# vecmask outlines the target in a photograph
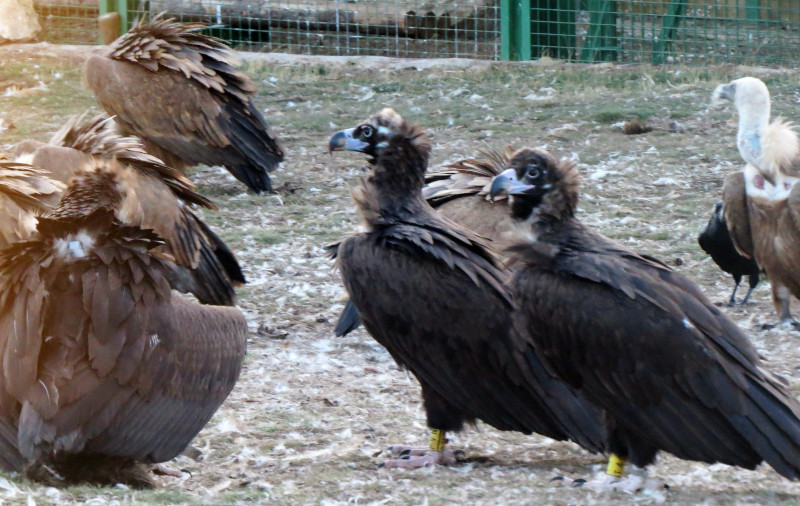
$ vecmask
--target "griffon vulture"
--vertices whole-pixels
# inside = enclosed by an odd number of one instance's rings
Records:
[[[464,424],[479,419],[499,429],[541,433],[557,440],[571,439],[591,451],[603,451],[598,413],[544,368],[530,342],[510,336],[510,300],[505,286],[506,272],[498,266],[498,258],[477,235],[436,214],[421,194],[430,147],[421,130],[405,121],[392,109],[384,109],[357,127],[337,133],[330,139],[330,151],[347,150],[362,152],[371,157],[372,174],[351,192],[367,231],[346,238],[340,243],[336,256],[348,294],[358,309],[366,330],[387,349],[399,365],[411,371],[420,382],[428,424],[433,431],[429,450],[411,450],[411,458],[387,461],[388,467],[409,467],[454,462],[454,453],[444,450],[445,432],[460,430]]]
[[[512,158],[508,169],[494,179],[491,194],[510,194],[511,213],[524,227],[512,252],[521,264],[515,269],[512,283],[514,332],[533,343],[551,370],[591,401],[605,409],[607,442],[612,458],[609,469],[611,483],[620,476],[626,460],[641,469],[625,483],[614,483],[614,487],[640,486],[645,466],[655,462],[657,451],[667,451],[682,459],[722,463],[753,469],[764,460],[781,474],[792,479],[800,478],[800,406],[782,380],[761,369],[758,354],[744,333],[704,296],[692,282],[651,257],[639,255],[584,226],[575,216],[578,199],[578,174],[573,163],[546,164],[538,149],[522,148]]]
[[[494,247],[501,251],[508,246],[508,231],[512,222],[504,204],[494,202],[488,198],[488,192],[492,179],[504,169],[511,153],[510,149],[505,153],[492,150],[482,151],[479,159],[465,159],[445,166],[445,170],[425,173],[425,184],[422,189],[423,196],[438,213],[484,238],[491,240]],[[357,310],[353,303],[348,299],[335,327],[334,332],[336,336],[344,336],[356,329],[361,323]],[[331,246],[333,252],[338,243]]]
[[[726,99],[732,101],[737,109],[739,117],[737,144],[740,154],[746,163],[744,170],[727,175],[723,188],[725,217],[734,242],[743,255],[754,258],[770,280],[773,302],[781,323],[799,327],[799,323],[792,318],[790,311],[790,295],[800,296],[800,186],[795,184],[800,176],[800,142],[792,126],[779,118],[770,123],[770,98],[768,89],[760,79],[745,77],[717,87],[711,100]]]
[[[734,277],[735,285],[728,306],[734,306],[736,302],[735,295],[743,276],[749,276],[749,289],[741,304],[746,305],[751,294],[758,284],[760,270],[756,261],[740,254],[737,250],[732,240],[725,221],[722,202],[718,202],[706,227],[698,236],[698,242],[701,247],[723,271],[729,273]]]
[[[86,64],[85,75],[88,87],[100,104],[115,120],[126,134],[141,136],[147,150],[170,166],[182,171],[185,166],[200,163],[225,166],[235,178],[257,193],[272,190],[268,174],[284,159],[284,150],[253,103],[256,88],[248,76],[235,68],[239,61],[233,51],[218,39],[196,32],[205,25],[194,23],[180,23],[164,18],[163,12],[148,22],[139,20],[129,32],[116,40],[104,56],[91,56]]]
[[[0,252],[0,352],[4,364],[0,381],[0,462],[7,471],[27,471],[29,476],[55,483],[87,482],[150,486],[149,480],[137,463],[159,463],[177,456],[199,432],[228,395],[237,380],[245,352],[247,328],[244,316],[236,308],[201,305],[183,300],[170,288],[171,259],[153,252],[164,243],[154,232],[122,223],[116,218],[127,201],[126,194],[138,190],[115,163],[91,160],[70,185],[56,210],[46,218],[40,218],[35,235]]]
[[[10,160],[0,153],[0,250],[14,243],[27,238],[36,228],[37,217],[53,210],[60,200],[64,188],[63,184],[50,178],[49,174],[45,171],[29,165]]]
[[[219,305],[232,305],[235,300],[234,286],[246,282],[235,256],[218,236],[190,210],[189,203],[215,210],[214,204],[194,191],[194,185],[183,175],[145,152],[137,139],[118,135],[110,119],[99,116],[89,119],[81,116],[70,119],[61,130],[54,135],[49,144],[26,141],[16,146],[14,152],[18,160],[25,160],[50,172],[53,178],[67,183],[86,166],[91,158],[106,159],[114,158],[120,162],[113,170],[123,170],[129,183],[137,189],[125,195],[126,200],[117,218],[125,224],[154,230],[167,244],[159,248],[171,254],[177,267],[175,272],[177,287],[194,294],[201,302]]]

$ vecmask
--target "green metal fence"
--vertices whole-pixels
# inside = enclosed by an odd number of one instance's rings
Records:
[[[56,42],[95,43],[98,38],[95,19],[100,12],[119,10],[127,27],[138,17],[166,10],[183,20],[202,21],[209,25],[207,31],[243,49],[312,54],[401,56],[406,57],[464,57],[490,59],[534,59],[544,56],[584,62],[606,61],[699,64],[724,62],[792,66],[800,61],[800,0],[459,0],[220,0],[37,0],[44,28],[43,38]]]

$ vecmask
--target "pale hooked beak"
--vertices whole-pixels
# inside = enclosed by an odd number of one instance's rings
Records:
[[[535,188],[535,186],[522,183],[517,178],[515,169],[508,169],[495,177],[492,182],[489,193],[492,198],[502,194],[513,195],[525,193],[529,190]]]
[[[336,151],[346,150],[362,152],[370,146],[369,143],[354,138],[353,135],[356,129],[354,128],[343,130],[338,132],[332,136],[329,142],[329,153]]]
[[[711,99],[711,106],[717,106],[721,105],[723,100],[727,100],[733,102],[735,97],[735,84],[730,83],[728,84],[722,84],[717,86],[712,94]]]

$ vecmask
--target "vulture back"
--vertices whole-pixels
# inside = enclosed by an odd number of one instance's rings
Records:
[[[244,356],[247,328],[243,315],[237,309],[193,304],[173,294],[169,283],[170,261],[152,252],[164,242],[151,231],[122,224],[115,217],[115,210],[122,202],[116,172],[98,167],[76,178],[52,216],[40,220],[36,234],[30,240],[13,245],[0,254],[0,353],[4,366],[0,382],[0,420],[17,428],[16,440],[2,442],[16,448],[28,464],[44,463],[55,466],[98,455],[139,462],[160,462],[177,456],[204,426],[235,385]]]

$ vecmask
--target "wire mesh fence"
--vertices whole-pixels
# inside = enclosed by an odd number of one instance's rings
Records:
[[[544,56],[587,62],[605,61],[700,64],[726,62],[759,65],[793,65],[800,62],[800,0],[461,0],[457,2],[440,0],[131,0],[114,0],[125,12],[128,25],[138,17],[165,11],[184,21],[202,21],[208,25],[207,32],[228,41],[236,47],[247,50],[334,55],[374,55],[408,57],[463,57],[489,59],[526,59]],[[97,0],[37,0],[45,40],[68,43],[97,43],[98,37],[96,18],[100,11]]]

